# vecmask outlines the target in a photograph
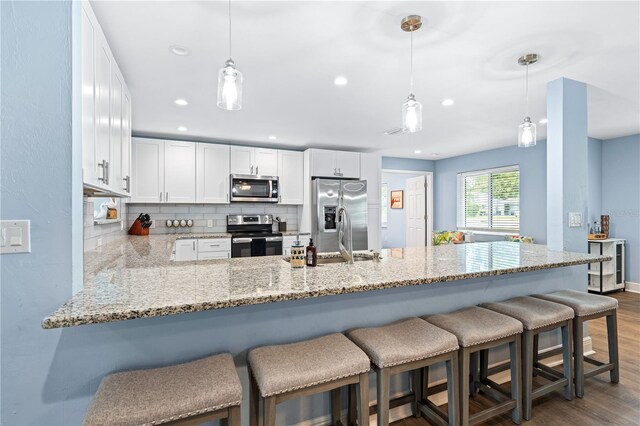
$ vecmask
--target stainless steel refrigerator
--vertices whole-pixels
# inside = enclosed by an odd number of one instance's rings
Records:
[[[312,209],[312,236],[314,243],[317,247],[318,252],[338,252],[338,237],[341,224],[337,215],[339,206],[344,206],[350,216],[352,227],[353,250],[364,250],[368,249],[367,230],[368,223],[367,212],[367,182],[362,180],[316,179],[312,180],[312,191],[311,195]]]

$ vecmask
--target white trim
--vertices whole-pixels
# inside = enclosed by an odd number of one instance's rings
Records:
[[[640,283],[630,282],[631,281],[626,281],[625,284],[625,290],[631,292],[636,293],[640,293]]]

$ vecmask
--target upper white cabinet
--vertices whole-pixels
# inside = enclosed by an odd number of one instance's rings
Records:
[[[367,181],[367,202],[369,205],[374,204],[379,205],[381,201],[381,157],[379,154],[363,153],[360,156],[361,169],[360,167],[360,179]]]
[[[317,149],[310,149],[310,175],[313,177],[326,177],[349,178],[360,178],[360,153]]]
[[[304,187],[303,160],[303,152],[279,150],[277,151],[278,159],[277,157],[278,169],[277,176],[279,176],[280,196],[280,204],[299,205],[303,204]]]
[[[230,147],[227,145],[221,145],[205,143],[198,143],[196,157],[196,203],[228,203],[230,186],[229,180],[230,170]]]
[[[271,176],[277,176],[278,172],[278,159],[277,150],[271,149],[259,148],[236,146],[232,146],[230,153],[230,174],[256,175]]]
[[[147,203],[196,203],[196,143],[142,139],[134,137],[132,145],[133,174],[132,183],[132,202]]]
[[[83,179],[84,184],[118,196],[128,196],[130,186],[131,96],[89,2],[82,2],[80,43],[82,118]]]

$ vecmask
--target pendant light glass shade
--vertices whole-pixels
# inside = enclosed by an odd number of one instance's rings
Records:
[[[531,121],[530,117],[525,117],[523,123],[519,125],[518,138],[518,147],[531,147],[536,145],[536,124]]]
[[[233,60],[229,58],[226,62],[224,67],[219,70],[218,77],[217,104],[219,108],[227,110],[240,110],[242,107],[242,86],[243,78],[242,73],[235,68],[235,64]]]
[[[414,133],[422,130],[422,106],[420,102],[416,101],[414,95],[410,94],[405,102],[402,107],[403,132]]]

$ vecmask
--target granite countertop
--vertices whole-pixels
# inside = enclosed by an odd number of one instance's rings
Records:
[[[164,234],[168,237],[173,237],[176,239],[208,239],[227,238],[231,238],[232,234],[224,232],[220,232],[218,233],[184,233]],[[288,231],[282,232],[282,236],[297,236],[295,235],[306,236],[311,234],[308,232],[300,232],[293,230],[295,231]],[[161,236],[159,235],[151,235],[154,237]]]
[[[499,242],[381,250],[382,259],[356,262],[351,265],[340,263],[323,265],[313,268],[292,269],[289,263],[274,256],[186,262],[173,262],[170,258],[175,239],[188,236],[177,235],[132,236],[107,244],[85,254],[84,276],[85,288],[41,322],[43,328],[55,328],[234,307],[240,306],[434,283],[555,268],[610,260],[609,256],[553,251],[542,245]],[[187,238],[198,238],[194,234]]]

